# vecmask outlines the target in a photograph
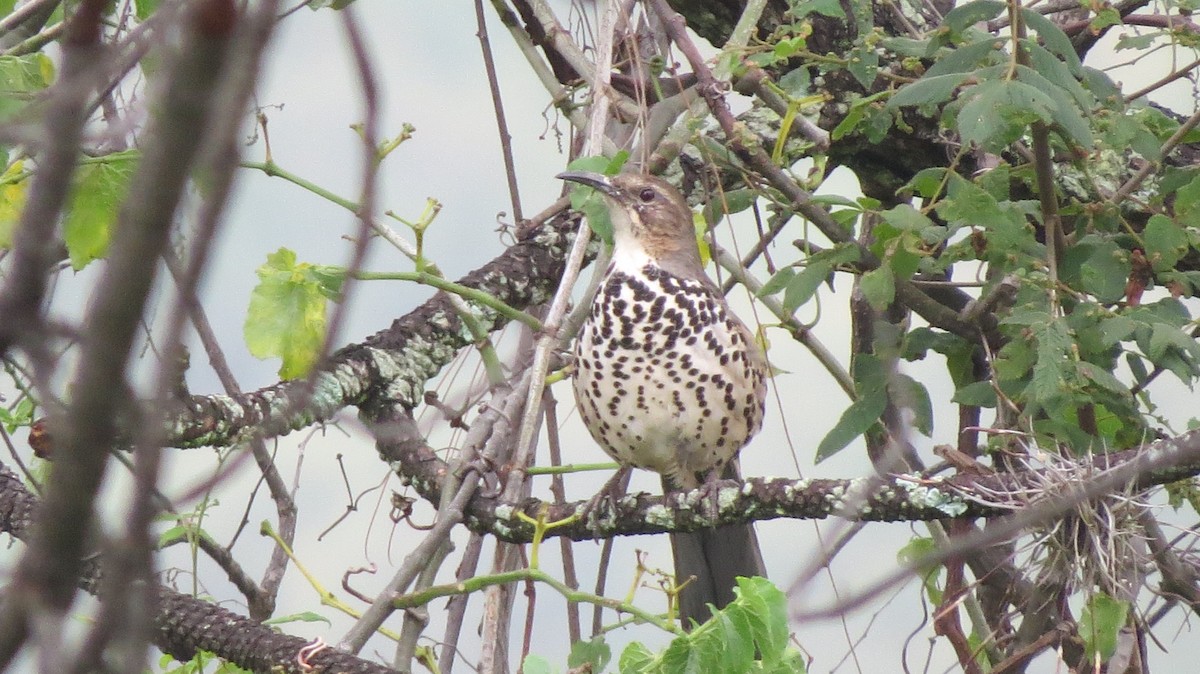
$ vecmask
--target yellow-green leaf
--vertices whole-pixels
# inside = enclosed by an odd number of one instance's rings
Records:
[[[63,235],[73,268],[78,271],[94,260],[105,256],[111,239],[112,229],[128,190],[129,181],[136,167],[140,152],[130,150],[105,156],[99,160],[86,162],[78,168],[74,182],[74,188],[63,224]]]
[[[27,176],[24,170],[22,161],[16,161],[0,177],[0,248],[11,248],[13,233],[25,203],[28,183]]]
[[[1085,644],[1089,662],[1098,656],[1101,662],[1108,660],[1115,652],[1119,632],[1126,622],[1129,606],[1128,602],[1119,600],[1102,593],[1091,596],[1079,619],[1079,633]]]
[[[287,380],[302,377],[310,371],[320,353],[327,326],[327,300],[337,296],[345,276],[344,270],[336,267],[297,262],[295,252],[281,247],[257,271],[260,281],[253,291],[244,327],[244,337],[251,354],[262,359],[278,357],[283,360],[278,374]]]

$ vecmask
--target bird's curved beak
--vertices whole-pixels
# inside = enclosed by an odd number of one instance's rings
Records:
[[[556,175],[557,178],[567,181],[579,183],[593,188],[605,194],[613,195],[616,189],[611,181],[610,177],[599,173],[586,171],[566,171]]]

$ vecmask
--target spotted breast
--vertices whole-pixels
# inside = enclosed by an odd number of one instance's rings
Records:
[[[681,486],[696,485],[696,474],[719,471],[761,427],[766,386],[765,367],[747,329],[728,310],[724,300],[708,280],[681,278],[649,261],[633,269],[621,268],[626,256],[615,257],[575,345],[576,367],[574,390],[584,422],[597,442],[617,461],[662,474]]]

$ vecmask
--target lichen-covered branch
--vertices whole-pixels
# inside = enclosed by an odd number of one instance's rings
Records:
[[[455,357],[458,351],[475,342],[445,293],[438,293],[424,304],[395,321],[389,328],[335,353],[309,383],[298,381],[281,383],[239,396],[215,395],[192,395],[174,419],[167,443],[181,447],[234,445],[245,434],[253,433],[265,438],[280,435],[329,419],[349,404],[378,409],[394,403],[412,410],[422,400],[426,382]],[[462,285],[481,290],[518,310],[547,301],[559,283],[566,251],[574,237],[576,223],[564,213],[553,217],[489,263],[458,281]],[[489,331],[501,328],[509,320],[492,308],[471,305],[480,326]]]
[[[1119,452],[1072,461],[1060,460],[1052,467],[984,475],[962,474],[943,479],[929,479],[914,475],[899,475],[888,478],[826,479],[746,478],[743,482],[721,481],[715,498],[704,489],[655,495],[644,493],[630,494],[617,501],[614,509],[602,499],[588,520],[553,528],[546,535],[581,540],[696,530],[730,523],[783,518],[823,519],[831,516],[873,522],[928,521],[959,517],[992,517],[1026,511],[1033,518],[1048,518],[1080,502],[1128,488],[1142,490],[1200,474],[1200,430]],[[487,533],[509,542],[530,542],[534,528],[517,515],[518,511],[535,518],[544,507],[549,521],[566,520],[588,502],[584,501],[554,505],[534,498],[515,505],[477,494],[467,514],[466,525],[474,531]],[[413,433],[380,443],[381,454],[424,498],[435,500],[449,467]]]

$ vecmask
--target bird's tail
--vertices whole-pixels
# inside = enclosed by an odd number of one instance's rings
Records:
[[[677,582],[682,584],[691,579],[678,594],[679,615],[684,629],[690,629],[693,621],[703,623],[711,617],[709,603],[720,609],[735,599],[733,591],[738,576],[766,576],[758,540],[751,524],[732,524],[709,529],[670,535]],[[668,490],[673,486],[664,478],[664,490]],[[727,468],[727,477],[736,477],[736,467],[731,474]]]

